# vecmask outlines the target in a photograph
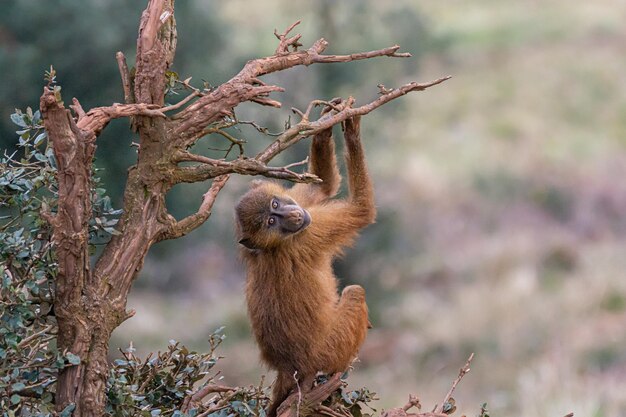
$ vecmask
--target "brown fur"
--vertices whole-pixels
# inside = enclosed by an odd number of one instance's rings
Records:
[[[368,328],[367,308],[364,289],[357,285],[347,286],[339,298],[337,290],[337,280],[332,271],[332,260],[344,247],[352,242],[360,229],[373,222],[375,218],[375,209],[371,182],[368,175],[359,132],[359,117],[345,122],[346,161],[349,180],[349,198],[330,200],[338,191],[341,179],[337,167],[331,129],[318,134],[312,141],[309,170],[323,179],[323,183],[311,185],[298,184],[288,190],[273,182],[257,183],[240,201],[236,209],[239,238],[253,249],[243,248],[243,257],[247,267],[247,303],[253,331],[261,351],[262,359],[278,373],[273,392],[273,404],[268,414],[273,415],[295,385],[294,372],[299,381],[311,380],[318,371],[332,373],[346,370],[363,342]],[[276,197],[295,200],[310,216],[310,224],[297,232],[285,234],[267,230],[268,209]]]

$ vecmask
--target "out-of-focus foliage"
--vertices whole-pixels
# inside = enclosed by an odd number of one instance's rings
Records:
[[[0,72],[11,76],[0,85],[0,149],[14,150],[13,128],[8,119],[14,107],[26,107],[42,94],[42,72],[52,64],[57,71],[58,79],[68,97],[77,97],[85,109],[124,101],[115,54],[119,50],[125,53],[129,67],[133,66],[139,19],[146,2],[118,0],[67,0],[50,2],[35,0],[3,2],[0,18]],[[221,55],[229,52],[222,48],[222,38],[229,29],[222,26],[216,16],[212,2],[182,1],[176,4],[176,17],[185,23],[178,28],[179,46],[174,68],[184,79],[193,74],[195,80],[221,78],[224,70]],[[99,174],[106,183],[114,205],[120,205],[126,170],[135,160],[135,150],[129,146],[132,138],[127,120],[116,120],[109,125],[98,142],[97,151]]]

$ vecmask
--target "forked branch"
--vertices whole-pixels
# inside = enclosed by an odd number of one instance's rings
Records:
[[[341,378],[342,373],[336,373],[324,383],[316,386],[304,393],[299,390],[293,393],[277,408],[277,417],[298,417],[298,415],[309,415],[314,414],[315,409],[321,405],[321,403],[344,384]]]
[[[181,410],[183,413],[187,413],[202,402],[208,395],[215,393],[225,393],[238,390],[235,388],[227,386],[213,384],[209,384],[202,387],[196,391],[185,398],[182,405]]]
[[[229,178],[229,175],[224,175],[214,179],[208,191],[203,196],[202,202],[197,212],[179,221],[172,220],[171,225],[159,236],[158,240],[174,239],[185,235],[192,231],[205,222],[210,217],[212,208],[219,192],[225,185]]]
[[[453,383],[450,389],[444,398],[441,404],[436,407],[435,410],[436,413],[443,413],[444,407],[450,400],[457,386],[465,375],[470,371],[470,365],[474,357],[474,353],[471,353],[466,362],[465,365],[461,368],[457,377]]]
[[[188,146],[198,138],[198,134],[207,126],[225,115],[232,114],[232,109],[244,101],[251,101],[270,106],[279,107],[281,102],[268,98],[268,94],[275,91],[281,91],[280,87],[266,85],[258,80],[261,76],[280,71],[300,65],[306,66],[317,63],[330,63],[347,62],[385,56],[392,57],[409,57],[410,53],[398,53],[399,45],[377,50],[344,55],[323,55],[324,50],[329,46],[327,40],[319,39],[309,48],[305,50],[296,50],[300,45],[300,34],[288,37],[289,33],[299,22],[292,24],[283,34],[275,33],[280,42],[274,55],[249,61],[239,73],[207,95],[201,97],[172,118],[177,122],[173,132],[182,145]]]
[[[312,106],[320,102],[314,100],[305,113],[299,112],[302,117],[301,121],[287,130],[275,139],[276,140],[254,158],[265,163],[270,160],[283,150],[299,141],[344,121],[349,118],[359,115],[365,115],[388,102],[413,91],[422,91],[428,88],[441,83],[451,78],[449,75],[430,82],[424,83],[412,82],[392,90],[369,103],[358,107],[353,107],[354,99],[350,96],[346,101],[335,100],[330,103],[332,105],[328,111],[323,112],[322,116],[317,121],[309,121],[308,118]]]
[[[116,103],[110,106],[104,107],[97,107],[92,109],[85,113],[80,105],[75,98],[73,107],[78,117],[77,125],[80,129],[97,137],[111,120],[118,118],[136,116],[144,116],[166,118],[160,106],[142,103],[136,104],[122,104]]]

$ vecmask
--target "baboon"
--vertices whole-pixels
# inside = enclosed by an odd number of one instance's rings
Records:
[[[315,136],[311,143],[309,170],[324,181],[318,184],[297,184],[288,190],[273,182],[255,182],[252,187],[241,199],[236,207],[237,232],[247,270],[246,296],[252,328],[264,362],[277,371],[269,415],[274,416],[278,407],[286,398],[298,379],[311,384],[317,372],[333,373],[345,371],[355,356],[365,337],[369,323],[364,289],[357,285],[349,285],[338,297],[337,280],[332,269],[332,259],[355,239],[359,230],[374,222],[376,212],[371,184],[360,139],[360,117],[355,117],[344,122],[345,153],[349,184],[349,196],[345,199],[330,199],[338,193],[341,179],[337,166],[331,127]]]

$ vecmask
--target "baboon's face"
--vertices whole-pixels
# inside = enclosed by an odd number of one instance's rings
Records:
[[[236,216],[239,233],[240,243],[251,249],[260,249],[272,247],[279,245],[288,238],[306,229],[312,221],[308,212],[289,196],[282,187],[272,183],[265,183],[256,186],[243,196],[236,207]]]

